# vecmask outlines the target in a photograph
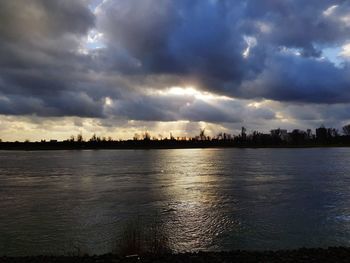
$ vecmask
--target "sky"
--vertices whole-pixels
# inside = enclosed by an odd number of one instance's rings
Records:
[[[243,125],[248,131],[257,130],[267,132],[272,128],[299,129],[315,128],[324,125],[339,128],[350,122],[350,1],[336,0],[112,0],[1,0],[0,5],[0,137],[3,141],[53,139],[66,139],[81,132],[87,139],[93,134],[125,139],[147,131],[157,137],[169,137],[170,132],[175,136],[192,136],[197,134],[204,127],[210,136],[220,132],[237,133]]]

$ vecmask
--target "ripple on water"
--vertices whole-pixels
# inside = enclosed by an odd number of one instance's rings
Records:
[[[324,245],[348,245],[350,238],[349,181],[350,167],[350,149],[193,149],[183,150],[114,151],[0,152],[0,250],[13,255],[40,254],[50,250],[60,252],[70,243],[80,247],[90,253],[104,253],[113,247],[126,221],[142,216],[145,226],[155,219],[163,225],[171,248],[175,251],[246,249],[272,249]]]

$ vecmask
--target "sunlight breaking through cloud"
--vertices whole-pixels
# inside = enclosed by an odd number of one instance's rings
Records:
[[[80,0],[72,1],[13,0],[0,1],[0,114],[21,120],[22,116],[35,123],[38,118],[67,118],[94,119],[98,122],[107,122],[112,119],[125,122],[134,121],[156,123],[186,121],[193,123],[203,122],[234,129],[248,122],[257,128],[263,128],[267,122],[277,126],[294,124],[314,127],[322,123],[346,122],[349,118],[347,111],[350,104],[349,73],[350,5],[348,1],[335,0],[331,2],[315,0],[275,1],[221,1],[205,0],[201,1],[135,0]],[[304,107],[307,114],[298,110]],[[22,130],[18,129],[17,133],[20,138]],[[331,112],[324,111],[327,105]]]
[[[156,94],[162,95],[166,95],[184,97],[192,97],[196,99],[197,100],[201,100],[207,102],[212,101],[212,102],[216,100],[218,101],[223,100],[233,101],[235,99],[226,96],[222,96],[218,95],[208,92],[198,90],[193,87],[189,86],[190,87],[173,87],[163,90],[157,91]]]

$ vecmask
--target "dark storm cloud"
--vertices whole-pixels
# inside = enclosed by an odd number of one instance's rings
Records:
[[[329,103],[346,102],[350,102],[350,92],[349,87],[350,81],[348,68],[339,69],[327,60],[319,60],[302,57],[281,55],[267,60],[265,69],[252,80],[247,80],[235,91],[237,96],[249,98],[259,98],[263,97],[279,101],[287,101]]]
[[[227,9],[225,5],[232,6],[224,1],[160,1],[150,0],[142,1],[132,0],[130,1],[106,1],[99,10],[98,23],[108,42],[109,46],[116,46],[125,48],[126,52],[140,63],[141,67],[135,72],[146,74],[180,74],[184,76],[189,76],[199,79],[203,78],[224,80],[233,78],[238,80],[243,73],[241,50],[246,46],[237,30],[237,24],[240,17],[234,15],[235,9]],[[240,4],[234,7],[238,9]]]
[[[247,98],[264,98],[285,101],[299,101],[319,103],[332,103],[349,101],[349,69],[336,67],[333,63],[321,60],[322,47],[335,45],[347,40],[350,35],[350,25],[349,18],[350,4],[345,1],[291,1],[287,0],[279,1],[274,0],[258,1],[156,1],[152,0],[142,1],[107,1],[101,6],[98,26],[104,33],[109,44],[124,48],[128,55],[138,62],[139,67],[130,69],[129,73],[138,74],[177,74],[189,79],[203,89],[231,96]],[[246,39],[249,35],[256,43],[250,47],[249,56],[245,59],[242,55],[248,44]],[[299,57],[292,53],[298,51]]]
[[[333,43],[342,40],[348,40],[349,26],[338,21],[339,17],[349,14],[349,10],[350,6],[348,1],[336,0],[311,0],[307,1],[301,0],[266,0],[264,1],[254,0],[247,1],[246,14],[249,19],[245,24],[251,26],[252,34],[259,30],[253,22],[265,22],[272,25],[271,32],[264,37],[268,41],[277,45],[282,45],[292,47],[298,47],[306,50],[315,50],[314,43]],[[332,7],[334,8],[331,13]]]
[[[2,98],[0,108],[0,113],[18,115],[34,114],[45,116],[77,115],[82,116],[102,116],[100,106],[89,97],[76,88],[81,81],[86,81],[86,77],[81,77],[81,72],[89,59],[76,52],[80,37],[85,35],[89,29],[94,26],[95,17],[87,7],[85,1],[74,1],[62,0],[54,1],[36,0],[30,1],[12,0],[10,1],[1,1],[0,6],[0,94]]]
[[[103,117],[102,112],[102,103],[97,103],[84,93],[67,93],[54,98],[48,96],[44,99],[35,96],[27,97],[17,95],[3,96],[0,95],[0,113],[7,115],[23,115],[34,114],[42,116],[70,116],[93,117]]]
[[[79,0],[75,1],[63,0],[52,1],[42,0],[33,0],[29,1],[19,0],[1,1],[0,18],[1,23],[0,30],[2,36],[7,37],[7,39],[28,41],[28,38],[33,40],[37,37],[48,37],[57,38],[66,33],[80,34],[85,32],[93,23],[94,17],[88,9],[84,1]]]
[[[186,119],[196,121],[221,122],[238,122],[248,117],[260,119],[272,119],[276,116],[271,110],[265,109],[252,110],[244,100],[237,104],[219,101],[217,105],[192,98],[177,98],[148,94],[147,90],[154,89],[159,90],[175,86],[192,85],[205,91],[243,99],[268,99],[286,102],[333,104],[350,102],[349,69],[345,64],[340,67],[323,58],[322,48],[341,45],[350,40],[350,5],[348,1],[334,0],[239,0],[235,1],[221,0],[105,0],[94,13],[88,6],[89,0],[5,0],[0,2],[0,113],[18,115],[34,114],[42,116],[65,116],[104,117],[115,115],[131,119],[153,121],[170,121]],[[86,39],[90,30],[94,30],[101,35],[101,48],[86,47]],[[105,104],[106,96],[116,102],[109,109]]]

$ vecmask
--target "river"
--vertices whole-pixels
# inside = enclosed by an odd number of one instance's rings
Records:
[[[196,251],[213,251],[237,249],[280,249],[304,247],[350,246],[350,148],[256,149],[233,149],[126,150],[72,151],[0,151],[0,254],[9,255],[68,254],[77,250],[92,254],[113,252],[121,232],[127,223],[138,217],[145,226],[154,220],[161,224],[173,252]]]

